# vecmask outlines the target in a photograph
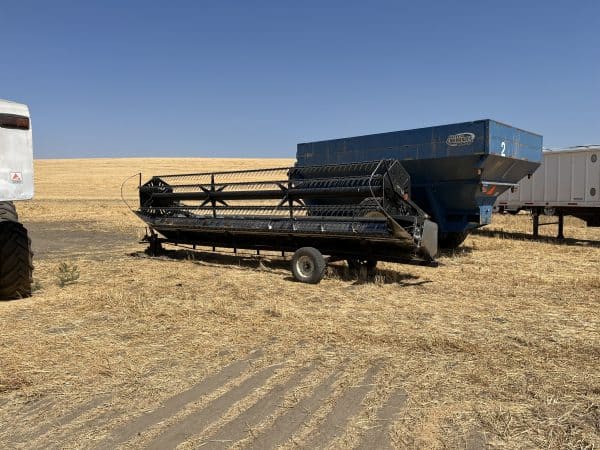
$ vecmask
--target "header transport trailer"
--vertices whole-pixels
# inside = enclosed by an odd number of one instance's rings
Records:
[[[139,187],[140,206],[136,213],[149,227],[148,241],[150,254],[160,253],[163,243],[217,248],[225,248],[293,252],[292,273],[299,282],[318,283],[324,275],[326,261],[346,260],[352,269],[373,270],[378,260],[404,262],[431,262],[437,254],[437,227],[419,207],[410,200],[410,177],[397,160],[381,160],[362,163],[222,172],[155,176]],[[326,206],[314,205],[325,200]]]
[[[600,227],[600,145],[589,145],[553,150],[544,150],[541,167],[530,177],[524,179],[518,184],[498,197],[496,205],[499,212],[517,213],[521,210],[531,211],[533,218],[533,236],[539,236],[539,215],[558,216],[558,238],[564,238],[563,229],[564,215],[570,215],[586,221],[587,226],[594,227]]]
[[[439,245],[443,248],[454,248],[460,245],[471,230],[490,223],[494,203],[500,194],[534,172],[540,164],[542,153],[542,136],[491,120],[476,121],[393,132],[297,144],[297,166],[347,163],[388,158],[398,159],[411,177],[411,199],[433,218],[439,228]]]

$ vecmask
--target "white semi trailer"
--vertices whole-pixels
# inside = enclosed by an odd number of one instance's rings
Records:
[[[500,212],[516,213],[521,210],[527,210],[531,212],[533,217],[533,234],[537,237],[540,224],[539,219],[540,215],[558,216],[558,238],[564,238],[563,231],[563,221],[565,214],[585,220],[588,226],[596,227],[600,226],[600,145],[589,145],[553,150],[547,150],[543,152],[542,164],[531,176],[522,180],[516,185],[498,197],[495,207]]]
[[[6,299],[27,297],[31,294],[32,276],[33,267],[31,245],[27,230],[19,221],[14,201],[27,200],[31,199],[34,193],[33,170],[33,155],[31,121],[28,106],[4,100],[0,100],[0,300]]]

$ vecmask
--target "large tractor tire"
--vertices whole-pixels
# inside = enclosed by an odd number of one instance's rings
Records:
[[[18,215],[15,207],[13,202],[0,202],[0,221],[9,221],[18,222]]]
[[[31,243],[27,231],[24,226],[16,221],[18,218],[14,206],[10,203],[0,203],[0,300],[29,297],[32,289],[33,255],[31,249]]]
[[[459,247],[465,240],[469,233],[467,231],[463,232],[452,232],[440,233],[439,238],[439,247],[443,249],[455,249]]]

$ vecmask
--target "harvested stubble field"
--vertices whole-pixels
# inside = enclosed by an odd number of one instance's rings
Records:
[[[38,256],[35,274],[37,289],[32,299],[0,303],[0,447],[5,448],[140,448],[226,448],[319,447],[342,448],[600,448],[600,229],[586,228],[580,220],[566,220],[567,243],[526,238],[531,223],[527,215],[495,217],[493,225],[469,237],[458,251],[442,255],[437,268],[382,263],[373,282],[356,282],[342,264],[332,266],[320,285],[303,285],[290,280],[288,263],[274,257],[194,255],[176,249],[170,258],[144,258],[137,240],[144,233],[142,225],[120,201],[120,182],[139,170],[147,174],[288,165],[291,160],[125,159],[121,160],[37,161],[37,200],[19,205],[21,216],[32,231]],[[62,262],[78,266],[79,279],[60,288],[56,268]],[[135,203],[134,179],[124,192]]]

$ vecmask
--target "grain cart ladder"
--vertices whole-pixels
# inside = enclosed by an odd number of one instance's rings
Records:
[[[405,262],[431,262],[437,253],[437,227],[419,207],[410,200],[410,177],[397,160],[381,160],[362,163],[191,174],[155,176],[139,188],[140,206],[136,213],[149,227],[150,253],[159,253],[162,243],[225,248],[293,252],[292,271],[297,280],[317,284],[323,277],[326,261],[322,255],[328,255],[329,261],[346,259],[350,265],[374,267],[378,260]]]
[[[0,300],[26,297],[31,294],[32,274],[33,268],[31,246],[27,231],[20,222],[13,201],[31,199],[33,195],[33,167],[32,134],[28,106],[0,99]]]

